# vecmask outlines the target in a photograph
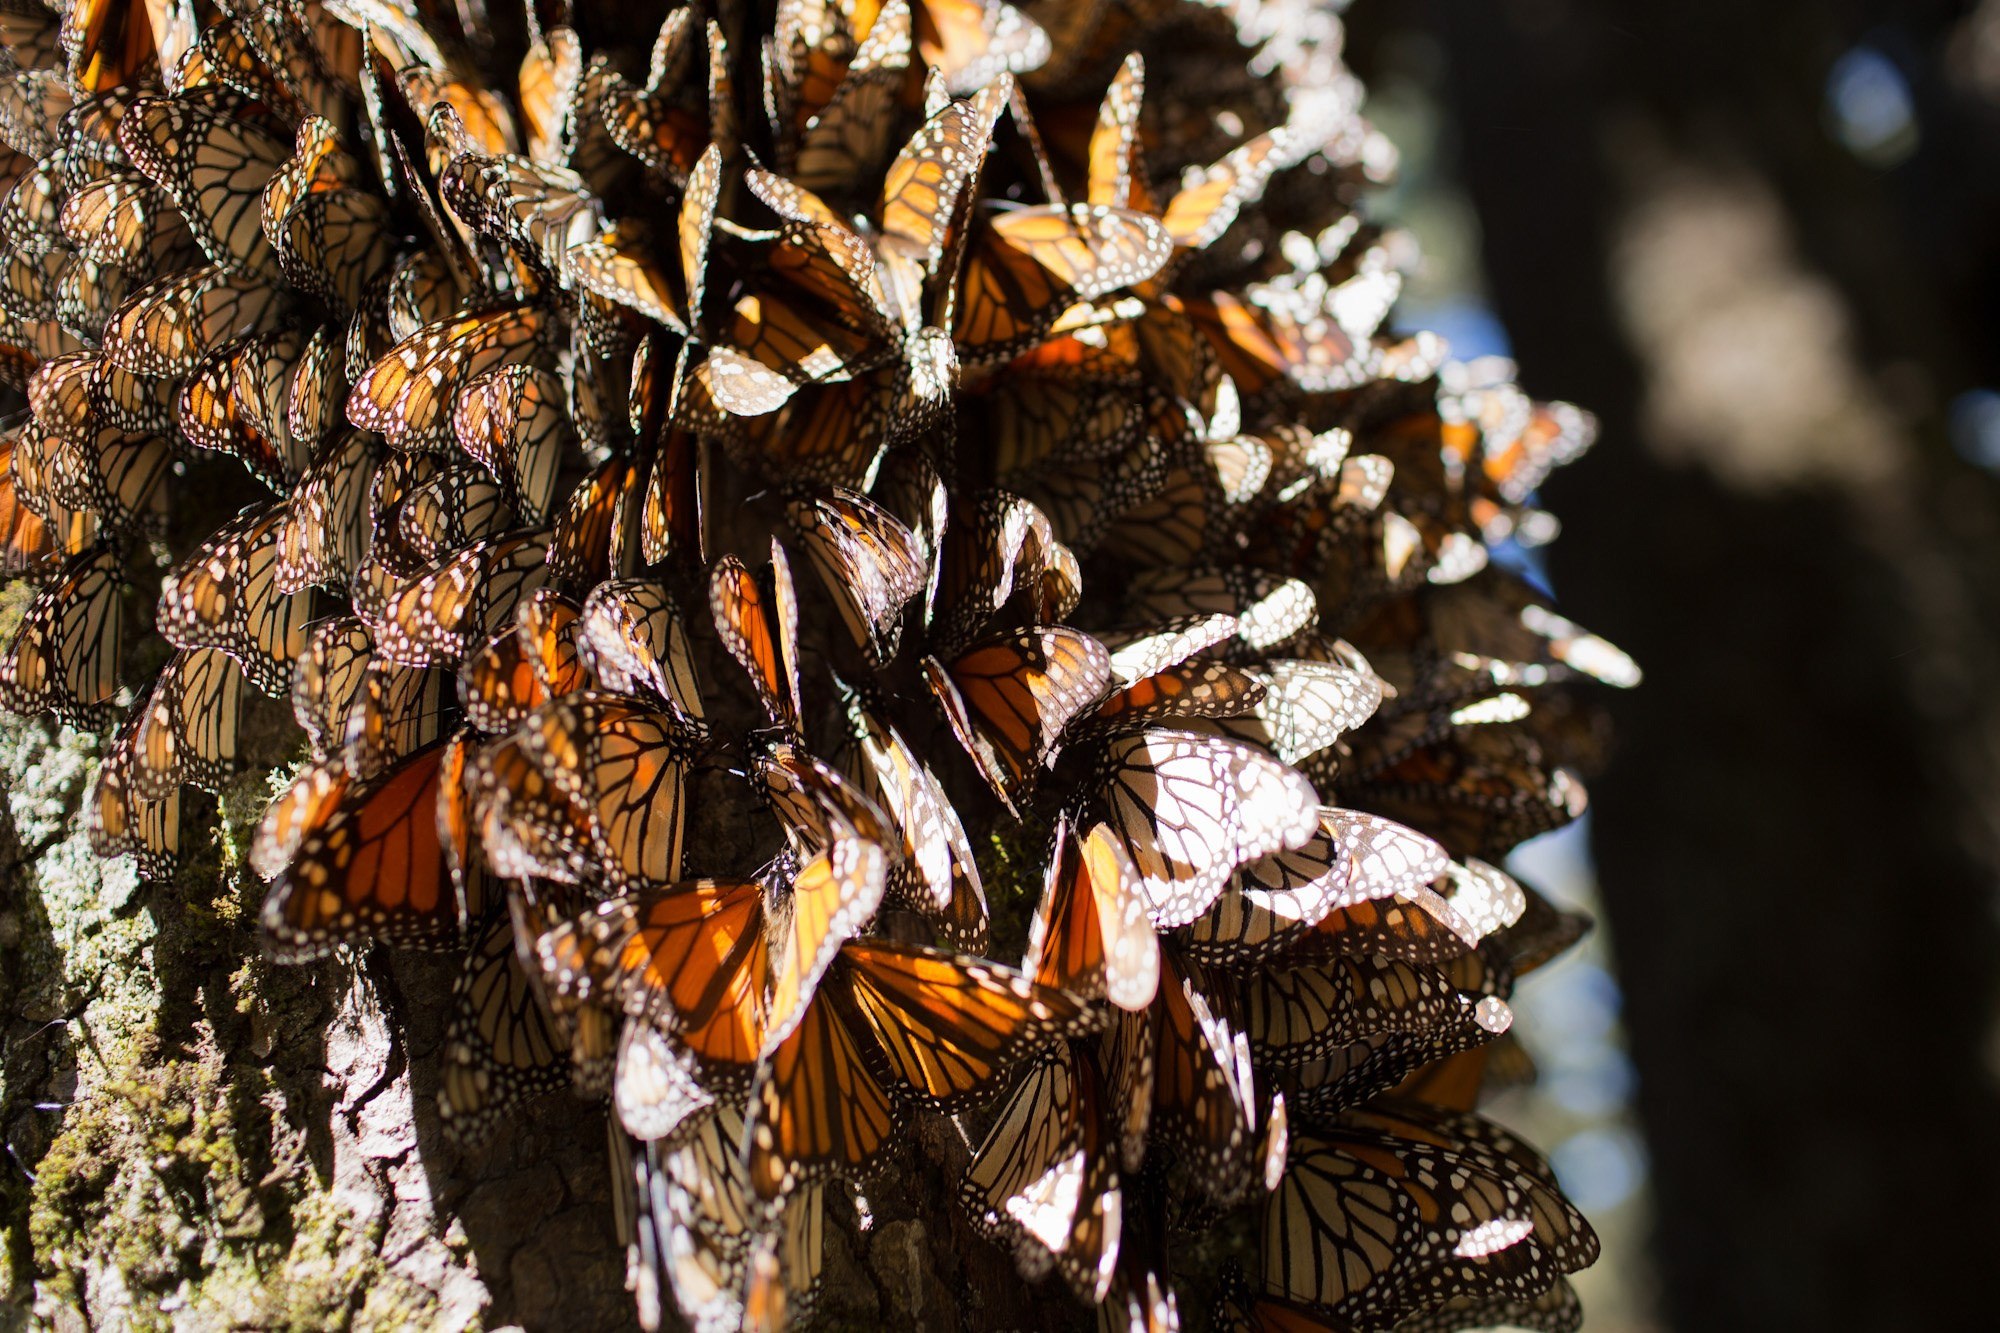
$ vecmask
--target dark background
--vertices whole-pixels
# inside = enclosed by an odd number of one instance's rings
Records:
[[[1439,150],[1477,218],[1486,298],[1510,337],[1529,391],[1587,404],[1604,424],[1596,450],[1550,483],[1545,499],[1565,524],[1548,566],[1564,610],[1633,653],[1648,673],[1642,689],[1611,701],[1620,742],[1613,770],[1592,785],[1594,849],[1637,1081],[1636,1110],[1651,1162],[1651,1265],[1659,1320],[1675,1330],[1990,1327],[2000,1191],[2000,1103],[1993,1092],[1996,832],[2000,807],[2000,487],[1981,460],[1999,458],[1978,391],[2000,381],[2000,4],[1819,0],[1371,0],[1349,11],[1351,61],[1372,87],[1409,76],[1413,34],[1442,127]],[[1878,94],[1886,71],[1904,96],[1901,128]]]

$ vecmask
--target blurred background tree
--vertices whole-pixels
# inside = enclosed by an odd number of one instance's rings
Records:
[[[1489,301],[1535,394],[1586,403],[1604,422],[1598,452],[1551,484],[1549,502],[1566,526],[1548,571],[1573,616],[1633,652],[1649,673],[1646,688],[1614,700],[1620,751],[1609,775],[1592,784],[1594,848],[1637,1078],[1636,1108],[1650,1159],[1659,1315],[1674,1329],[1960,1327],[1988,1306],[1988,1241],[2000,1178],[2000,1108],[1994,1093],[1995,873],[2000,857],[2000,378],[2000,4],[1878,0],[1426,0],[1350,11],[1353,61],[1375,89],[1413,80],[1434,90],[1442,150],[1463,185]]]

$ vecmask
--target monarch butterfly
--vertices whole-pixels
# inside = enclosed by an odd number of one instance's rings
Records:
[[[794,1029],[760,1065],[747,1120],[748,1164],[753,1188],[761,1199],[778,1198],[831,1173],[861,1171],[880,1159],[901,1119],[897,1097],[909,1096],[946,1109],[986,1090],[1049,1038],[1076,1030],[1086,1017],[1082,1000],[1038,986],[1006,968],[918,946],[854,940],[844,946]]]
[[[549,371],[517,363],[470,379],[457,397],[452,419],[453,434],[460,448],[497,478],[526,522],[539,523],[551,517],[559,469],[573,433],[564,411],[561,385]]]
[[[858,31],[846,6],[819,0],[784,0],[774,17],[771,56],[766,63],[766,94],[774,132],[781,140],[801,127],[828,102],[851,60],[866,30]]]
[[[568,1079],[562,1056],[567,1045],[532,976],[524,969],[515,946],[514,925],[507,913],[497,913],[478,935],[454,989],[454,1014],[445,1034],[438,1097],[439,1116],[447,1134],[460,1143],[473,1144],[489,1135],[504,1113],[526,1098],[561,1087]]]
[[[639,1140],[650,1141],[674,1136],[685,1124],[714,1105],[715,1095],[703,1086],[688,1057],[668,1043],[667,1038],[649,1023],[625,1022],[619,1040],[611,1099],[619,1126]]]
[[[303,458],[316,459],[334,429],[344,424],[342,405],[345,391],[342,353],[328,327],[322,326],[312,331],[293,369],[284,406],[285,423]]]
[[[269,697],[288,698],[293,665],[304,651],[315,598],[310,587],[287,595],[278,584],[279,541],[287,506],[281,502],[246,512],[186,560],[163,581],[158,616],[158,632],[179,648],[216,647],[236,658],[251,684]]]
[[[791,136],[781,136],[781,147],[793,150],[779,159],[802,189],[819,192],[851,187],[855,181],[871,179],[892,146],[900,100],[910,81],[910,63],[913,52],[911,11],[907,0],[888,0],[867,26],[865,38],[855,47],[838,82],[825,97],[816,89],[804,89],[800,111],[805,116],[795,146]]]
[[[1462,864],[1455,862],[1448,867],[1447,884],[1442,894],[1463,921],[1472,939],[1482,941],[1520,922],[1529,907],[1526,888],[1504,871],[1476,858],[1467,858]]]
[[[1068,724],[1101,697],[1109,683],[1109,656],[1090,636],[1064,626],[1043,626],[988,640],[961,653],[948,664],[931,657],[924,661],[925,678],[959,741],[997,797],[1012,810],[1016,799],[1033,788],[1038,769],[1055,761]]]
[[[1183,469],[1172,468],[1170,455],[1149,435],[1118,456],[1085,461],[1047,472],[1023,483],[1023,491],[1046,511],[1055,533],[1069,546],[1088,552],[1102,543],[1115,527],[1124,532],[1137,525],[1136,509],[1155,500],[1179,476],[1193,477]],[[1161,563],[1150,554],[1136,553],[1135,562],[1145,566]],[[1171,533],[1150,539],[1164,547],[1181,538]],[[1173,547],[1179,557],[1198,546]]]
[[[1105,997],[1124,1010],[1142,1011],[1152,1003],[1160,979],[1159,949],[1138,887],[1136,870],[1106,826],[1099,824],[1082,833],[1060,818],[1039,906],[1030,922],[1025,968],[1040,984],[1061,987],[1087,998]]]
[[[984,145],[1005,99],[991,88],[973,102],[952,102],[924,124],[890,165],[875,212],[879,238],[872,245],[840,221],[831,208],[805,188],[754,168],[747,178],[750,188],[785,221],[771,262],[805,293],[825,303],[852,333],[844,337],[789,306],[738,307],[738,319],[728,341],[743,352],[710,353],[709,383],[726,409],[754,417],[779,408],[800,381],[842,379],[866,367],[860,354],[880,341],[900,344],[929,324],[950,328],[950,282],[939,293],[926,290],[943,271],[947,239],[959,200],[983,163]]]
[[[679,879],[687,774],[704,736],[673,716],[615,696],[586,692],[550,700],[535,711],[517,735],[526,758],[541,770],[553,787],[586,813],[604,873],[618,883],[663,884]]]
[[[164,276],[137,290],[119,306],[102,333],[104,354],[115,368],[146,379],[184,378],[207,352],[236,337],[274,328],[282,311],[281,292],[276,285],[218,263]]]
[[[606,688],[618,693],[636,694],[644,687],[665,703],[685,722],[697,725],[704,723],[704,707],[685,626],[664,584],[634,579],[606,581],[593,588],[583,604],[577,631],[577,648]]]
[[[768,577],[757,577],[734,554],[720,557],[710,574],[710,607],[723,645],[747,672],[770,723],[793,734],[799,732],[801,711],[797,648],[798,607],[788,561],[780,544],[773,538]]]
[[[703,493],[708,471],[704,461],[708,447],[692,433],[675,427],[658,433],[659,441],[648,478],[640,528],[640,560],[649,565],[688,555],[697,566],[706,562],[707,530]]]
[[[1519,891],[1522,909],[1515,921],[1497,931],[1482,943],[1501,958],[1508,973],[1517,978],[1534,970],[1570,948],[1588,933],[1593,923],[1588,915],[1572,910],[1559,908],[1539,892],[1514,880],[1512,888]]]
[[[1306,843],[1318,825],[1318,800],[1310,783],[1298,773],[1245,744],[1188,732],[1151,727],[1113,738],[1105,745],[1093,791],[1094,805],[1133,863],[1154,925],[1161,930],[1187,925],[1210,907],[1238,866]]]
[[[128,717],[106,751],[85,802],[85,821],[93,853],[107,860],[132,855],[140,879],[158,882],[172,877],[177,863],[180,831],[180,795],[178,786],[156,801],[140,797],[134,786],[131,735],[142,721],[137,710]]]
[[[38,256],[67,239],[60,228],[60,212],[62,205],[61,160],[52,156],[36,164],[13,181],[0,208],[0,232],[15,252],[29,256]]]
[[[1004,2],[988,5],[975,0],[917,0],[916,43],[927,67],[939,70],[950,92],[960,95],[982,87],[1004,73],[1023,73],[1037,69],[1050,57],[1049,35],[1020,9]],[[867,34],[880,19],[872,13],[869,0],[854,5],[855,31]]]
[[[89,438],[98,429],[91,416],[90,383],[99,359],[95,354],[85,351],[51,358],[37,367],[29,379],[27,393],[30,412],[36,424],[65,440]]]
[[[552,698],[587,688],[591,682],[590,670],[581,655],[578,642],[581,611],[576,603],[549,589],[542,587],[517,604],[515,632],[537,681]]]
[[[566,167],[539,164],[512,155],[487,156],[461,143],[439,181],[443,196],[457,217],[469,225],[504,238],[523,257],[549,274],[561,276],[569,249],[594,239],[603,226],[602,206],[582,176]]]
[[[900,616],[905,605],[925,588],[929,567],[911,532],[899,520],[864,495],[841,487],[827,493],[793,501],[788,513],[854,641],[877,666],[894,656],[900,637]]]
[[[1380,1325],[1423,1313],[1453,1300],[1512,1301],[1531,1304],[1566,1274],[1594,1260],[1598,1244],[1587,1223],[1552,1189],[1545,1164],[1508,1136],[1495,1134],[1478,1118],[1398,1105],[1381,1114],[1355,1113],[1296,1137],[1289,1167],[1265,1209],[1263,1225],[1264,1285],[1273,1293],[1357,1322]]]
[[[347,416],[355,426],[380,433],[394,447],[407,450],[442,450],[452,444],[451,417],[458,390],[485,371],[507,363],[530,361],[539,348],[547,317],[535,306],[512,306],[477,314],[450,317],[416,330],[358,377],[347,399]]]
[[[830,835],[823,850],[806,862],[793,877],[775,940],[772,989],[759,1056],[768,1059],[803,1022],[821,981],[845,944],[867,925],[881,903],[885,888],[888,858],[880,844],[850,835]]]
[[[1426,913],[1429,923],[1457,919],[1427,887],[1445,877],[1452,867],[1442,847],[1402,825],[1359,812],[1322,806],[1314,835],[1295,849],[1278,852],[1243,865],[1234,874],[1213,907],[1176,937],[1192,955],[1220,965],[1253,963],[1306,944],[1306,931],[1346,908],[1392,898],[1439,904],[1437,913]],[[1372,908],[1340,917],[1336,929],[1357,931],[1352,943],[1374,940],[1391,949],[1388,939],[1363,926],[1381,920],[1382,909]],[[1425,931],[1414,936],[1427,947],[1435,932]]]
[[[503,488],[484,470],[470,464],[441,464],[435,455],[392,455],[374,478],[372,516],[376,545],[386,553],[392,548],[412,565],[438,561],[469,545],[496,537],[514,525],[516,517]]]
[[[20,435],[0,435],[0,574],[12,576],[41,571],[58,552],[58,542],[68,539],[52,531],[49,519],[31,507],[19,483],[13,464],[16,452],[26,447]]]
[[[388,206],[379,197],[356,188],[311,192],[284,216],[282,239],[274,246],[277,268],[295,286],[322,299],[337,316],[354,310],[388,269],[393,257],[393,235]]]
[[[935,651],[949,655],[996,618],[1018,591],[1033,605],[1043,602],[1041,582],[1067,563],[1047,516],[1031,501],[998,491],[981,497],[973,504],[937,517],[944,536],[937,549],[929,633]]]
[[[1532,402],[1513,382],[1513,365],[1501,358],[1483,358],[1468,364],[1446,368],[1441,374],[1440,410],[1447,422],[1476,428],[1478,463],[1481,472],[1503,500],[1511,504],[1523,504],[1557,467],[1567,464],[1587,450],[1597,437],[1597,423],[1593,415],[1565,402]]]
[[[600,871],[591,813],[580,801],[559,790],[516,740],[508,739],[479,750],[469,761],[466,782],[472,793],[470,798],[480,852],[489,868],[500,878],[523,880],[536,876],[563,883],[594,882]]]
[[[1278,1068],[1305,1066],[1359,1040],[1395,1033],[1426,1037],[1462,1017],[1467,1004],[1441,971],[1377,954],[1357,954],[1285,971],[1261,971],[1245,981],[1244,1025],[1253,1052],[1259,1061]]]
[[[904,863],[901,874],[892,878],[891,887],[913,898],[951,947],[976,951],[984,947],[988,928],[988,908],[978,866],[963,824],[933,773],[895,729],[842,683],[843,701],[853,739],[854,754],[850,772],[864,793],[883,809],[901,839]]]
[[[0,704],[21,715],[53,710],[63,720],[80,727],[97,724],[112,702],[117,686],[117,668],[123,648],[123,576],[119,559],[110,548],[100,547],[73,557],[30,604],[0,660]]]
[[[239,734],[243,679],[241,670],[229,656],[211,648],[178,651],[159,675],[140,710],[141,722],[132,734],[131,784],[140,800],[159,801],[187,783],[214,793],[234,770],[239,758]]]
[[[407,337],[421,327],[450,315],[460,304],[464,295],[459,279],[443,256],[430,249],[402,255],[394,261],[385,287],[383,300],[390,338],[398,340]]]
[[[1588,803],[1584,787],[1565,767],[1549,763],[1536,739],[1514,727],[1476,727],[1421,748],[1387,768],[1343,783],[1342,800],[1436,831],[1441,842],[1457,855],[1498,859],[1524,840],[1567,824],[1580,816]]]
[[[520,598],[538,588],[548,575],[549,540],[545,532],[526,531],[508,534],[475,543],[409,583],[391,587],[382,605],[357,595],[354,606],[375,638],[379,655],[408,666],[456,665],[474,645],[511,620]]]
[[[1100,184],[1105,195],[1115,194],[1122,178],[1135,206],[1145,206],[1154,213],[1177,248],[1197,251],[1209,248],[1227,232],[1244,206],[1255,203],[1291,148],[1290,134],[1283,127],[1254,136],[1211,165],[1184,174],[1180,187],[1162,208],[1150,198],[1142,176],[1133,174],[1131,161],[1137,137],[1122,123],[1126,115],[1111,108],[1120,90],[1115,82],[1105,106],[1113,118],[1113,137],[1100,155],[1098,135],[1093,134],[1091,161],[1091,202],[1099,202]],[[1100,181],[1100,162],[1116,163],[1109,179]],[[1136,122],[1138,89],[1131,89],[1130,121]]]
[[[266,808],[252,840],[247,859],[253,871],[268,884],[286,872],[308,834],[321,825],[348,788],[349,776],[338,757],[318,757],[300,768],[286,788]]]
[[[55,276],[53,314],[59,329],[79,344],[97,341],[99,331],[124,300],[136,282],[122,270],[78,257],[70,257]]]
[[[364,179],[359,164],[343,145],[336,124],[322,116],[308,116],[298,124],[291,152],[264,183],[261,223],[267,239],[274,248],[284,243],[293,207],[317,191],[335,191],[355,187]]]
[[[640,1202],[636,1232],[642,1324],[646,1324],[649,1286],[657,1317],[658,1285],[665,1284],[693,1328],[781,1328],[790,1320],[810,1320],[821,1278],[826,1224],[823,1186],[809,1185],[791,1194],[768,1229],[759,1230],[760,1207],[752,1191],[739,1148],[744,1136],[744,1117],[736,1107],[720,1105],[698,1116],[690,1130],[670,1141],[646,1145],[638,1173]]]
[[[1383,680],[1362,663],[1272,659],[1256,673],[1265,687],[1263,698],[1253,705],[1251,716],[1217,723],[1222,731],[1263,746],[1284,762],[1299,765],[1368,721],[1383,697]]]
[[[1310,1057],[1273,1072],[1303,1114],[1320,1118],[1366,1104],[1382,1093],[1410,1082],[1421,1071],[1486,1047],[1509,1030],[1513,1017],[1510,1007],[1488,988],[1505,980],[1485,970],[1482,954],[1469,951],[1437,971],[1452,998],[1431,1011],[1428,1023],[1390,1022],[1343,1045],[1324,1043]]]
[[[1014,208],[994,212],[986,218],[993,244],[1003,245],[1034,261],[1054,279],[1069,301],[1090,301],[1124,288],[1140,285],[1159,271],[1171,254],[1171,241],[1159,224],[1139,213],[1102,205],[1080,204]]]
[[[751,758],[760,793],[777,815],[796,853],[809,856],[845,838],[858,837],[881,845],[895,869],[904,872],[893,853],[897,851],[882,811],[836,769],[787,742],[758,743]]]
[[[184,69],[197,58],[223,83],[238,92],[292,116],[302,112],[337,114],[342,110],[343,91],[322,73],[305,31],[273,10],[239,17],[201,31],[195,52],[182,60]],[[189,86],[183,77],[182,91]]]
[[[452,723],[452,679],[445,671],[410,667],[383,660],[370,660],[363,668],[345,719],[341,755],[348,772],[358,781],[366,782],[440,738]]]
[[[639,555],[636,528],[642,503],[644,470],[639,463],[615,455],[577,487],[555,520],[548,553],[549,575],[571,586],[588,587],[606,579],[630,575]]]
[[[365,625],[353,616],[331,616],[309,627],[305,645],[292,671],[292,716],[305,731],[315,759],[329,759],[346,745],[346,724],[375,650]]]
[[[279,593],[294,595],[317,583],[341,588],[360,570],[369,547],[370,528],[365,520],[371,488],[383,454],[378,438],[360,430],[344,430],[322,444],[283,508],[278,536],[275,581]]]
[[[307,961],[346,941],[375,940],[402,946],[436,948],[461,939],[460,923],[482,905],[460,901],[454,889],[439,831],[439,773],[446,746],[439,742],[419,752],[373,782],[360,783],[342,774],[302,811],[282,801],[274,806],[260,835],[273,844],[297,847],[265,899],[260,919],[267,946],[280,961]],[[295,831],[279,827],[299,819]]]
[[[1156,1044],[1151,1084],[1152,1108],[1148,1124],[1149,1151],[1170,1149],[1161,1160],[1177,1162],[1202,1196],[1223,1205],[1234,1203],[1250,1185],[1261,1145],[1257,1131],[1262,1112],[1237,999],[1194,960],[1180,955],[1171,946],[1161,949],[1163,963],[1158,998],[1148,1014]]]
[[[1227,644],[1223,656],[1233,659],[1251,655],[1263,657],[1313,626],[1317,616],[1317,604],[1310,587],[1301,580],[1268,572],[1236,567],[1197,566],[1144,571],[1135,576],[1127,588],[1127,616],[1137,624],[1225,614],[1236,617],[1236,636]]]
[[[694,337],[702,327],[709,252],[721,183],[722,152],[713,144],[692,165],[677,218],[678,273],[671,278],[654,265],[641,241],[625,233],[613,231],[569,249],[566,262],[570,271],[586,288],[660,322],[683,337]]]
[[[1091,717],[1092,726],[1128,725],[1168,718],[1214,719],[1234,718],[1261,706],[1267,697],[1266,683],[1251,672],[1220,662],[1181,663],[1140,679],[1113,694],[1100,705]]]
[[[51,502],[69,510],[92,510],[106,528],[129,529],[155,512],[162,497],[162,483],[171,462],[171,450],[165,439],[149,436],[133,437],[114,427],[88,432],[83,438],[66,440],[47,476]]]
[[[638,1024],[657,1026],[725,1086],[747,1079],[762,1047],[768,1012],[769,947],[762,886],[752,881],[693,880],[616,896],[543,934],[535,945],[539,964],[557,994],[617,1005]]]
[[[1136,628],[1101,632],[1096,636],[1109,649],[1113,682],[1121,688],[1128,687],[1178,665],[1234,637],[1239,627],[1234,615],[1215,613],[1174,618]]]
[[[169,194],[211,262],[250,274],[269,274],[275,265],[271,245],[262,230],[261,209],[264,186],[290,154],[286,142],[263,129],[247,113],[250,105],[210,107],[174,98],[147,98],[136,101],[120,122],[119,141],[133,164]]]
[[[683,97],[685,69],[692,55],[690,42],[696,17],[691,9],[669,12],[653,44],[646,83],[639,89],[622,83],[605,104],[606,128],[615,143],[650,168],[679,183],[694,166],[705,133],[711,126]],[[709,38],[712,46],[720,40],[720,31],[711,24]],[[712,114],[721,114],[714,102],[715,89],[712,82],[709,91]]]
[[[569,121],[583,74],[583,51],[575,30],[561,25],[536,34],[520,64],[517,85],[526,134],[527,158],[538,165],[560,165],[565,155],[565,139],[575,132]]]
[[[1144,406],[1125,384],[1092,380],[1076,381],[1057,375],[1016,372],[997,379],[977,400],[985,410],[979,414],[993,449],[995,476],[1008,484],[1018,485],[1047,469],[1123,456],[1138,445],[1147,424]]]
[[[1034,1061],[1001,1109],[975,1154],[960,1189],[975,1222],[989,1237],[1014,1244],[1022,1271],[1032,1277],[1052,1260],[1081,1299],[1096,1306],[1107,1295],[1119,1256],[1124,1207],[1114,1146],[1105,1139],[1106,1118],[1101,1082],[1092,1053],[1080,1043],[1054,1042]]]
[[[1225,1273],[1212,1326],[1227,1333],[1353,1333],[1353,1326],[1331,1318],[1299,1303],[1253,1293],[1241,1270],[1232,1265]]]
[[[408,65],[396,72],[397,86],[418,118],[427,122],[432,108],[442,101],[456,112],[469,138],[484,152],[495,154],[519,151],[519,132],[506,102],[494,91],[466,81],[464,76],[426,65]]]
[[[1390,269],[1365,269],[1325,293],[1323,302],[1312,305],[1252,288],[1249,301],[1229,292],[1213,291],[1203,296],[1168,296],[1167,304],[1193,321],[1216,352],[1223,370],[1247,393],[1254,396],[1283,379],[1311,393],[1335,392],[1365,383],[1380,365],[1380,355],[1370,338],[1400,291],[1400,276]]]

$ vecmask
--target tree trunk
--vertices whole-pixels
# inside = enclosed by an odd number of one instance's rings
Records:
[[[1889,8],[1785,0],[1591,6],[1440,0],[1427,10],[1445,44],[1461,166],[1482,226],[1492,290],[1534,393],[1586,402],[1605,422],[1597,452],[1549,487],[1565,529],[1551,566],[1566,611],[1634,653],[1648,673],[1645,688],[1613,701],[1621,753],[1593,790],[1595,840],[1654,1168],[1659,1276],[1672,1326],[1688,1329],[1955,1327],[1989,1303],[1983,1250],[2000,1175],[2000,1108],[1985,1077],[1999,946],[1992,917],[2000,537],[1994,481],[1951,456],[1942,407],[1993,359],[1992,142],[1944,84],[1941,55],[1955,4]],[[1908,60],[1924,141],[1905,167],[1879,174],[1856,163],[1823,129],[1823,85],[1834,57],[1864,34]]]

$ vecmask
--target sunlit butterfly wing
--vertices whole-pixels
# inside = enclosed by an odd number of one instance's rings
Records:
[[[235,770],[239,757],[243,675],[235,661],[215,648],[178,651],[158,676],[148,697],[140,704],[141,720],[132,738],[132,791],[143,801],[161,801],[183,785],[194,785],[215,793]]]
[[[884,810],[903,843],[905,880],[914,875],[919,904],[951,946],[969,950],[983,949],[987,932],[987,902],[971,844],[956,810],[931,771],[896,730],[854,695],[848,697],[847,710],[862,771],[859,780],[863,790]]]
[[[642,687],[650,690],[690,723],[702,723],[704,709],[685,627],[665,585],[645,580],[612,580],[595,587],[583,604],[578,643],[609,690],[632,694]]]
[[[62,719],[80,727],[98,724],[113,701],[123,644],[123,579],[119,559],[106,547],[74,557],[55,580],[35,596],[0,659],[0,701],[11,711],[27,715],[52,710]]]
[[[460,940],[460,910],[440,839],[437,818],[439,770],[445,747],[439,744],[416,755],[373,784],[357,784],[343,777],[338,792],[319,802],[315,821],[297,838],[297,851],[269,891],[260,918],[268,948],[282,961],[306,961],[342,943],[373,940],[409,947],[440,947]]]
[[[613,696],[585,693],[553,700],[539,709],[520,734],[524,752],[559,790],[589,813],[606,872],[617,881],[635,884],[666,884],[679,878],[686,803],[685,779],[702,737],[674,716]]]
[[[710,604],[723,645],[748,673],[771,723],[797,731],[800,716],[799,681],[796,644],[798,613],[793,583],[783,549],[773,540],[770,580],[760,579],[732,554],[718,560],[710,576]]]
[[[947,665],[932,657],[925,660],[925,676],[960,741],[1000,800],[1011,806],[1015,796],[1032,788],[1037,771],[1059,753],[1062,734],[1072,720],[1101,697],[1110,680],[1108,653],[1089,636],[1063,626],[1048,626],[1008,635],[973,647]]]
[[[1095,1062],[1087,1051],[1065,1041],[1049,1046],[1016,1085],[976,1152],[960,1191],[977,1225],[991,1238],[1014,1246],[1021,1271],[1031,1277],[1053,1260],[1085,1302],[1101,1301],[1109,1286],[1119,1249],[1123,1202],[1118,1182],[1114,1148],[1104,1140],[1107,1124]]]
[[[924,588],[929,569],[910,532],[892,515],[860,493],[837,488],[832,492],[793,502],[788,512],[855,642],[878,664],[893,656],[898,643],[902,608]]]
[[[1318,799],[1310,783],[1299,773],[1240,743],[1160,728],[1149,728],[1108,742],[1095,796],[1103,817],[1136,867],[1153,924],[1161,930],[1188,924],[1214,903],[1236,866],[1306,842],[1317,826]]]
[[[545,975],[558,993],[615,1004],[636,1021],[656,1025],[705,1063],[734,1068],[724,1079],[746,1078],[762,1046],[768,1009],[766,995],[770,965],[761,885],[748,881],[696,880],[616,897],[542,935],[536,950]]]
[[[1152,1003],[1159,980],[1159,949],[1138,885],[1136,869],[1105,825],[1095,825],[1080,835],[1065,818],[1057,823],[1056,844],[1039,904],[1029,926],[1026,968],[1039,984],[1061,987],[1088,998],[1102,997],[1127,1010],[1142,1010]]]
[[[529,360],[538,349],[547,317],[534,306],[513,306],[485,313],[445,319],[417,330],[358,378],[347,400],[347,418],[362,429],[380,432],[393,446],[408,449],[439,449],[449,446],[452,411],[458,389],[496,365]]]
[[[807,862],[793,879],[773,951],[773,986],[762,1051],[766,1058],[799,1026],[826,972],[846,943],[872,919],[885,890],[887,857],[880,846],[853,837],[841,837]]]

